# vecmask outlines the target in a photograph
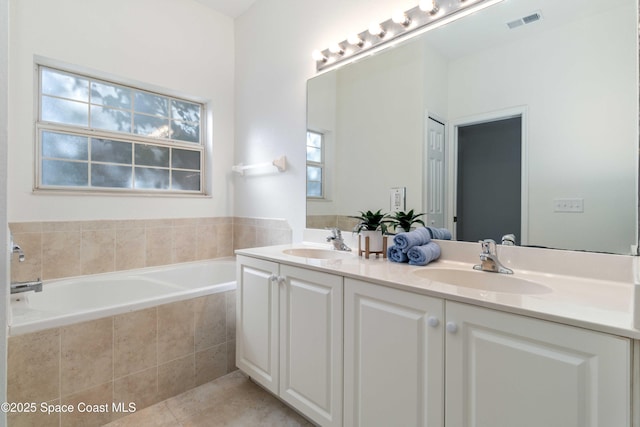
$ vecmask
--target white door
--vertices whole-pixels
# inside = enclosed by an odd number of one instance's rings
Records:
[[[447,301],[446,306],[447,325],[446,344],[446,426],[451,427],[630,427],[630,365],[630,340],[582,329]]]
[[[443,402],[443,372],[443,301],[438,299],[351,279],[345,277],[345,331],[344,426],[382,427],[397,426],[443,426]]]
[[[278,283],[276,279],[278,272],[278,263],[238,256],[237,261],[236,330],[236,363],[238,368],[250,376],[257,382],[272,392],[277,394],[279,384],[278,359]]]
[[[427,215],[425,225],[436,227],[445,227],[445,218],[444,214],[445,198],[445,125],[429,116],[427,121],[426,162],[426,182],[424,186],[425,192],[424,198],[426,205],[425,211]]]
[[[312,420],[324,426],[341,426],[342,422],[343,306],[343,277],[284,265],[280,266],[280,275],[284,280],[280,286],[280,397]]]

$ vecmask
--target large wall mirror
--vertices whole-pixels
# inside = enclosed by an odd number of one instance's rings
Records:
[[[630,254],[638,241],[638,6],[635,0],[565,0],[507,0],[366,58],[309,79],[307,122],[311,144],[322,139],[322,150],[307,149],[322,154],[322,174],[315,168],[308,168],[308,188],[320,197],[307,197],[307,228],[339,227],[349,231],[352,226],[347,217],[363,210],[390,210],[390,193],[392,188],[405,188],[405,209],[426,212],[425,223],[450,229],[458,240],[475,241],[478,237],[499,239],[501,234],[515,233],[519,244],[552,248]],[[498,131],[505,124],[516,126]]]

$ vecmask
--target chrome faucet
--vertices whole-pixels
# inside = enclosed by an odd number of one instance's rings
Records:
[[[10,284],[10,293],[13,294],[27,292],[29,291],[42,292],[42,281],[38,278],[36,281],[14,282]]]
[[[496,251],[496,242],[491,239],[480,240],[482,251],[480,255],[481,264],[474,265],[473,269],[478,270],[492,272],[507,274],[513,274],[513,270],[503,266],[498,259]]]
[[[19,245],[15,244],[13,240],[13,236],[11,234],[10,239],[10,245],[11,253],[13,254],[17,253],[18,255],[18,261],[20,262],[24,262],[25,260],[25,256],[23,251]]]
[[[341,234],[341,230],[335,227],[330,229],[331,235],[326,238],[327,242],[332,242],[334,250],[343,251],[352,251],[344,242],[343,238]]]
[[[507,234],[503,236],[502,235],[501,243],[502,245],[509,246],[515,246],[516,244],[516,238],[514,234]]]

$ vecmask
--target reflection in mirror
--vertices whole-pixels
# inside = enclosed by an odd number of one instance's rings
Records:
[[[516,234],[518,243],[523,245],[629,254],[638,241],[638,84],[637,5],[635,0],[596,1],[512,0],[498,4],[375,55],[318,76],[308,81],[308,130],[322,134],[324,143],[323,198],[307,198],[307,228],[336,226],[349,231],[353,225],[347,217],[363,210],[390,209],[390,188],[406,187],[406,208],[426,213],[425,223],[444,226],[458,235],[456,216],[462,214],[480,223],[493,223],[497,234]],[[466,213],[457,200],[463,194],[458,136],[463,127],[516,117],[521,122],[519,153],[503,166],[480,163],[474,193],[480,207]],[[508,179],[497,173],[519,161],[520,184],[515,193],[504,192]],[[519,229],[501,228],[504,204],[515,204],[519,207]],[[442,127],[444,151],[441,158],[430,149],[429,141],[437,142],[428,118]],[[499,157],[498,149],[482,145],[483,156],[492,159]],[[537,14],[539,19],[521,19]]]

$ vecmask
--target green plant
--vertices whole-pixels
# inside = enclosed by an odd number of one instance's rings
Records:
[[[365,212],[361,211],[359,216],[348,216],[352,218],[359,220],[359,223],[354,227],[353,232],[356,233],[367,230],[373,231],[377,230],[381,230],[384,235],[387,231],[387,224],[394,222],[387,213],[383,213],[379,210],[375,212],[375,213],[369,210]]]
[[[415,214],[413,209],[405,213],[404,211],[395,212],[391,218],[394,224],[396,230],[400,227],[405,231],[410,231],[412,224],[420,224],[425,227],[424,221],[419,218],[426,213]]]

